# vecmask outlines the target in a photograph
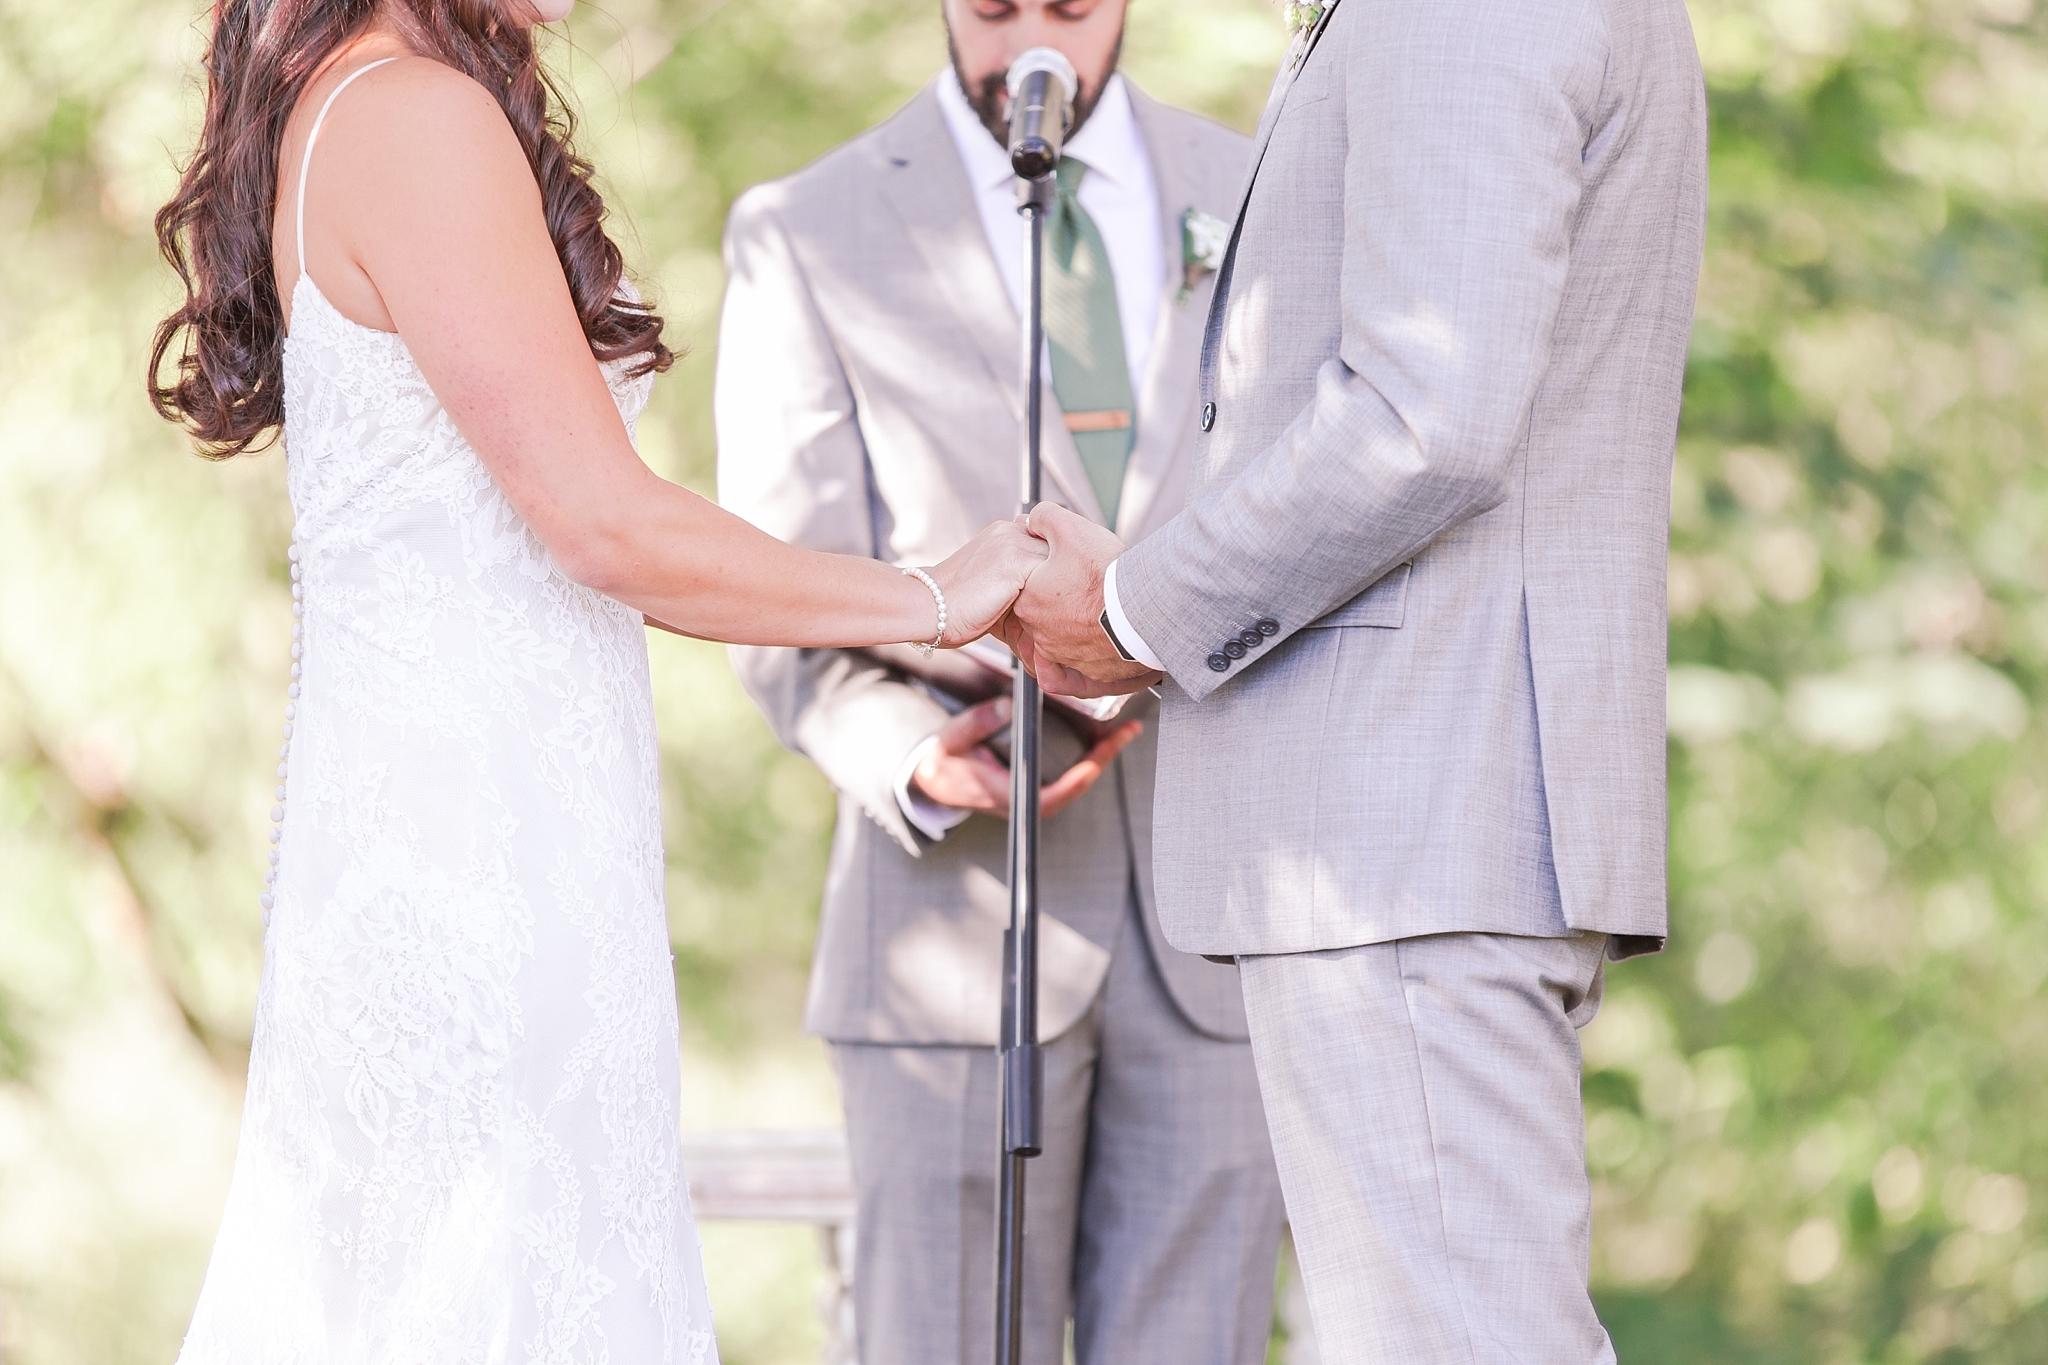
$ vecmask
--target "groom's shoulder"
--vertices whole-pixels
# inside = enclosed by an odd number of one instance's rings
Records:
[[[735,199],[728,220],[728,233],[750,229],[765,219],[779,220],[785,228],[795,227],[821,214],[843,221],[877,192],[878,174],[883,168],[904,166],[906,148],[929,140],[933,125],[943,134],[943,120],[933,87],[928,84],[886,120],[840,143],[794,171],[750,187]]]

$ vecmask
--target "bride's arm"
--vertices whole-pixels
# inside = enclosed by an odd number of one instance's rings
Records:
[[[538,187],[503,112],[486,91],[465,77],[424,59],[409,59],[371,73],[335,109],[320,136],[307,215],[307,251],[316,280],[361,271],[439,398],[505,494],[568,574],[684,634],[737,643],[838,647],[933,639],[936,619],[933,597],[921,582],[877,561],[790,547],[648,469],[634,451],[578,321],[560,263],[546,230]],[[1043,548],[1018,528],[1000,522],[933,571],[949,598],[949,643],[979,635],[1002,612]]]

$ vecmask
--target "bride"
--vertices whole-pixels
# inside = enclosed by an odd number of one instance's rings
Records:
[[[965,643],[1003,614],[1044,547],[1002,522],[929,571],[789,548],[647,469],[632,448],[633,423],[671,354],[603,227],[605,210],[536,56],[530,26],[564,18],[572,0],[217,0],[202,141],[157,230],[188,297],[156,335],[151,393],[216,458],[264,446],[282,426],[295,527],[289,558],[296,621],[262,913],[267,941],[243,1126],[228,1207],[181,1358],[192,1365],[711,1361],[716,1358],[701,1261],[680,1166],[675,998],[664,912],[656,746],[642,621],[713,640],[815,647]]]

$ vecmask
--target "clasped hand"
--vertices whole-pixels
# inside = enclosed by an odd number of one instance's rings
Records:
[[[1162,673],[1121,657],[1102,627],[1104,574],[1125,547],[1113,532],[1055,504],[1041,503],[1026,517],[991,524],[934,571],[951,603],[944,644],[957,646],[989,633],[1003,640],[1048,694],[1078,698],[1127,694],[1160,682]]]
[[[1126,547],[1113,532],[1055,504],[1041,502],[1021,523],[1048,547],[1047,557],[1034,567],[1008,612],[990,631],[1005,641],[1048,694],[1078,698],[1128,694],[1160,682],[1162,673],[1120,656],[1103,627],[1105,571]]]
[[[966,547],[934,570],[953,604],[946,634],[948,644],[964,643],[985,632],[1003,639],[1048,693],[1075,698],[1127,693],[1157,682],[1162,675],[1120,657],[1100,627],[1105,567],[1125,548],[1113,533],[1055,505],[1043,504],[1029,517],[991,524]],[[941,729],[911,778],[926,797],[953,808],[1006,817],[1009,810],[1009,772],[984,742],[1010,722],[1010,700],[1004,696],[967,709]],[[1143,728],[1134,720],[1106,736],[1041,791],[1042,812],[1048,817],[1084,795]]]

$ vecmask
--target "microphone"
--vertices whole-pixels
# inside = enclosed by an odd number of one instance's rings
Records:
[[[1068,58],[1050,47],[1036,47],[1023,52],[1009,68],[1006,83],[1010,99],[1009,126],[1009,152],[1014,173],[1022,179],[1033,182],[1053,173],[1060,158],[1063,141],[1072,120],[1072,106],[1078,92],[1078,78]]]

